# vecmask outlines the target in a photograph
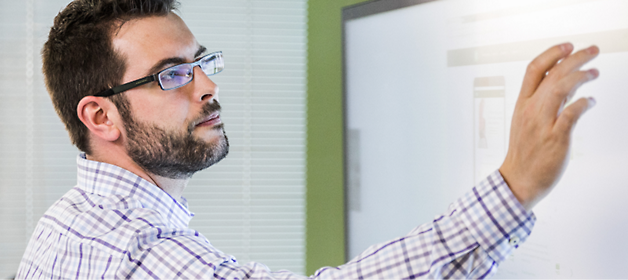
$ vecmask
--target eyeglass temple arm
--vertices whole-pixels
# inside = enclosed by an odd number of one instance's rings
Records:
[[[96,94],[93,96],[102,97],[108,97],[125,91],[142,85],[156,80],[156,75],[150,75],[128,83],[114,87]]]

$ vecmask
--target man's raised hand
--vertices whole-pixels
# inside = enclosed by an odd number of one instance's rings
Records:
[[[599,53],[599,49],[593,46],[572,54],[573,46],[570,42],[552,47],[537,57],[529,64],[524,78],[522,88],[513,115],[508,153],[504,162],[499,170],[515,196],[528,211],[548,193],[559,180],[567,165],[572,130],[580,116],[595,104],[594,98],[581,98],[568,106],[564,107],[581,85],[598,77],[599,73],[596,69],[581,71],[582,65],[593,59]]]

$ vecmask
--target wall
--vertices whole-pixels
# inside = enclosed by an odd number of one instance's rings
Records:
[[[323,266],[335,266],[345,263],[345,233],[343,175],[343,157],[342,88],[342,44],[341,23],[342,7],[362,2],[358,0],[317,0],[308,2],[308,57],[307,90],[308,94],[307,133],[307,200],[306,273],[310,275]]]

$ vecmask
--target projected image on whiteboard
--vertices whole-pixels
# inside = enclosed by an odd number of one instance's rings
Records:
[[[597,59],[582,69],[597,68],[601,73],[600,79],[591,85],[586,85],[577,92],[576,99],[582,96],[595,96],[599,101],[598,106],[580,120],[572,138],[569,167],[554,191],[534,209],[539,220],[529,239],[511,258],[500,266],[496,278],[571,278],[628,277],[625,262],[628,258],[628,242],[617,242],[628,229],[628,209],[624,201],[628,197],[626,171],[628,164],[628,130],[622,128],[628,116],[624,107],[628,105],[628,73],[628,20],[617,11],[628,10],[628,3],[617,1],[597,1],[596,5],[583,1],[579,3],[564,2],[561,11],[570,10],[576,14],[562,19],[564,25],[551,24],[556,11],[539,8],[520,12],[508,9],[455,17],[449,20],[449,48],[447,52],[448,75],[462,81],[469,81],[467,86],[473,86],[473,133],[474,179],[476,183],[501,165],[507,150],[511,118],[527,63],[548,47],[563,42],[572,42],[577,49],[596,44],[602,52]],[[597,10],[596,16],[606,15],[606,20],[588,21],[586,28],[575,28],[584,24],[578,20],[592,15],[591,10]],[[463,86],[451,85],[452,92],[461,92]]]
[[[538,221],[529,238],[499,268],[495,279],[596,278],[628,278],[628,242],[624,239],[628,228],[628,84],[628,1],[624,0],[442,0],[428,2],[346,21],[346,85],[348,144],[348,243],[349,259],[371,245],[403,235],[419,223],[427,222],[475,184],[500,167],[508,150],[512,117],[527,66],[532,59],[554,44],[572,42],[577,50],[596,44],[601,52],[594,61],[583,66],[583,70],[595,68],[601,72],[598,79],[581,87],[574,98],[593,96],[599,102],[581,118],[573,132],[568,167],[553,191],[533,209]],[[396,5],[405,1],[389,0]],[[377,67],[372,66],[377,57]]]
[[[474,105],[474,180],[477,183],[485,178],[492,172],[499,168],[505,158],[506,152],[506,128],[505,101],[504,76],[496,76],[494,77],[481,77],[475,78],[473,87]]]

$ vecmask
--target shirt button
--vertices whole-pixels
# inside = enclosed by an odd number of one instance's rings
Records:
[[[518,245],[520,240],[519,237],[515,236],[514,236],[509,239],[509,243],[511,246],[515,246]]]

